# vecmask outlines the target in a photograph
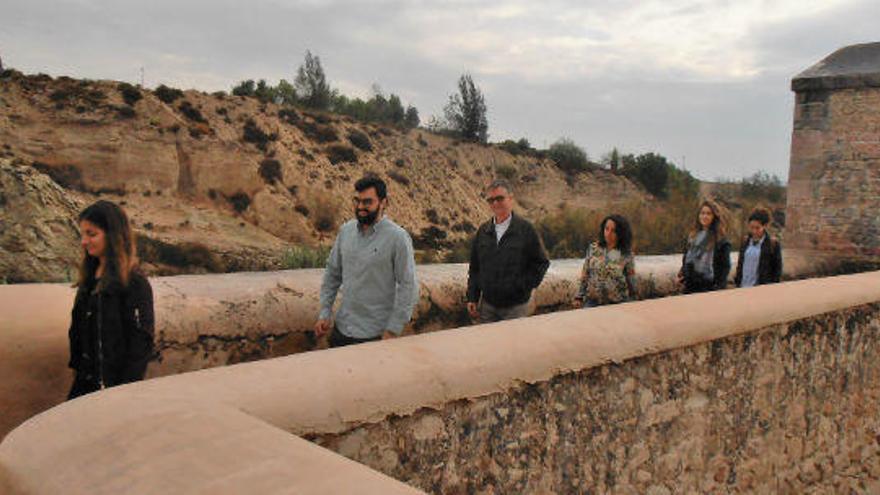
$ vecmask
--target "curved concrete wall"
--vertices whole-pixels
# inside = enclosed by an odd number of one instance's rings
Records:
[[[322,270],[295,270],[290,271],[151,278],[155,297],[158,359],[149,366],[148,377],[163,376],[217,366],[286,355],[327,345],[312,341],[310,332],[318,309],[318,297]],[[0,392],[0,438],[26,419],[63,401],[72,380],[71,371],[66,368],[68,357],[67,329],[74,290],[59,284],[0,285]],[[419,265],[420,298],[414,318],[406,333],[417,333],[469,324],[464,305],[467,264]],[[566,309],[575,291],[581,260],[557,260],[552,263],[544,282],[534,296],[535,312],[540,313]],[[636,260],[640,299],[670,295],[676,291],[674,277],[679,267],[680,256],[638,256]],[[817,272],[817,260],[786,251],[786,275],[793,278]]]
[[[308,353],[166,377],[112,389],[71,401],[34,417],[8,435],[0,446],[0,469],[13,493],[119,493],[183,493],[234,492],[259,477],[266,493],[325,493],[330,482],[339,491],[357,485],[360,493],[406,493],[409,488],[330,454],[318,454],[315,446],[296,440],[291,434],[322,440],[373,423],[392,429],[395,419],[519,390],[596,367],[701,344],[765,328],[880,302],[880,272],[794,282],[771,286],[638,302],[583,311],[565,311],[518,320],[440,332],[316,353]],[[857,317],[850,332],[869,332],[854,348],[876,350],[877,318]],[[411,426],[415,436],[429,439],[439,427],[430,419]],[[374,462],[380,466],[400,461],[391,455]],[[834,337],[816,335],[817,343]],[[336,445],[341,452],[352,447]]]

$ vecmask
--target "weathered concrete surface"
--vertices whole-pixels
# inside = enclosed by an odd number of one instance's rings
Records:
[[[786,212],[786,247],[836,253],[840,256],[855,257],[855,261],[877,263],[880,259],[880,184],[880,42],[843,48],[795,78],[791,86],[796,94]]]
[[[326,343],[316,343],[309,332],[317,315],[321,270],[291,271],[151,278],[155,298],[158,358],[148,367],[148,377],[162,376],[211,367],[286,355],[322,347]],[[65,400],[73,376],[66,366],[69,355],[67,333],[74,290],[61,284],[21,284],[0,287],[0,413],[0,437],[28,418]],[[463,264],[419,266],[420,298],[414,319],[405,333],[418,333],[470,324],[464,305],[467,266]],[[541,313],[567,308],[575,291],[581,260],[559,260],[554,262],[534,298],[535,311]],[[681,261],[678,256],[637,257],[639,297],[648,298],[672,294],[677,290],[673,279]],[[786,252],[786,274],[791,277],[814,273],[819,265],[815,259]]]
[[[880,87],[880,42],[876,42],[847,46],[836,51],[818,63],[797,75],[792,81],[792,90],[797,92],[806,91],[849,89],[871,87]]]
[[[530,318],[200,371],[115,388],[66,403],[29,420],[0,443],[0,469],[21,494],[55,493],[62,485],[67,493],[109,493],[123,485],[128,493],[228,491],[239,478],[260,470],[269,459],[259,455],[265,442],[274,462],[263,477],[267,493],[279,493],[282,480],[294,480],[302,487],[348,476],[348,469],[299,470],[293,453],[274,454],[286,431],[316,440],[425,489],[455,492],[473,487],[488,493],[601,491],[652,493],[720,491],[774,493],[871,492],[877,490],[880,374],[877,338],[880,327],[880,272],[875,272],[548,314]],[[278,428],[262,435],[253,420],[262,420]],[[362,493],[390,493],[392,488],[364,485]]]

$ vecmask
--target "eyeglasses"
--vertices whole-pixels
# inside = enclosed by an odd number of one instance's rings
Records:
[[[366,207],[370,207],[374,202],[374,198],[369,198],[361,199],[357,197],[353,197],[352,202],[353,206],[357,207],[362,205]]]
[[[504,201],[507,197],[508,196],[501,195],[497,195],[499,196],[494,196],[486,198],[487,203],[491,204]]]

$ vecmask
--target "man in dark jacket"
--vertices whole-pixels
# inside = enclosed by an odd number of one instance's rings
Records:
[[[508,182],[500,179],[492,182],[486,189],[486,199],[493,213],[493,218],[481,226],[476,233],[471,248],[467,298],[468,311],[471,317],[485,323],[526,316],[532,291],[539,286],[549,266],[549,261],[542,242],[535,229],[528,221],[513,213],[513,197]]]

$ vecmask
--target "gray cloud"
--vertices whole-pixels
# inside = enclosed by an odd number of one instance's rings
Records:
[[[596,159],[614,146],[629,152],[659,151],[703,178],[738,177],[762,170],[787,176],[793,97],[788,88],[792,76],[843,45],[873,40],[880,7],[875,0],[745,2],[673,0],[611,2],[559,0],[538,3],[523,1],[251,1],[67,1],[45,2],[6,0],[0,8],[0,51],[5,63],[29,72],[137,81],[140,66],[145,68],[147,86],[163,83],[206,90],[226,89],[245,78],[291,79],[307,48],[320,56],[331,81],[345,92],[366,95],[374,82],[417,106],[424,119],[440,112],[460,73],[471,72],[485,92],[490,109],[490,132],[493,139],[526,137],[541,147],[563,136],[574,138]]]

